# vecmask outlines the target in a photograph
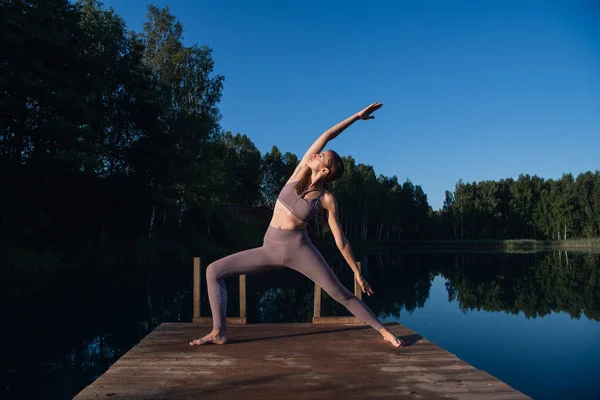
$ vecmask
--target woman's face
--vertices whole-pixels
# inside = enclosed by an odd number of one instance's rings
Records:
[[[326,170],[325,174],[329,173],[328,166],[331,162],[331,156],[330,152],[326,151],[320,153],[314,154],[309,160],[308,164],[310,168],[314,171]]]

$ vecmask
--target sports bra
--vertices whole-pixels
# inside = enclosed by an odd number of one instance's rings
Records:
[[[318,189],[306,190],[300,195],[296,192],[295,186],[297,181],[293,182],[290,182],[283,187],[278,196],[278,200],[295,216],[305,222],[309,222],[317,214],[319,207],[319,199],[323,193],[323,189],[320,190],[319,196],[313,199],[305,199],[304,196],[308,193]]]

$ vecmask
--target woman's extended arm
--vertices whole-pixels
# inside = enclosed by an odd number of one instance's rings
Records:
[[[337,203],[333,195],[326,193],[323,197],[322,205],[328,212],[328,223],[334,237],[336,245],[353,272],[357,281],[361,287],[363,292],[370,296],[374,291],[362,275],[359,269],[350,245],[348,241],[343,233],[339,222],[338,215]]]
[[[290,180],[293,180],[299,172],[303,170],[311,156],[322,151],[329,141],[333,139],[356,121],[362,119],[371,119],[375,118],[371,114],[383,105],[380,103],[373,103],[361,111],[349,117],[322,133],[310,147],[302,158]]]

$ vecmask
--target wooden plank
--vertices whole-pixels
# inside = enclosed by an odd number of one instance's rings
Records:
[[[247,317],[227,317],[225,321],[229,324],[233,324],[238,325],[247,323]],[[193,319],[193,323],[200,324],[212,324],[212,317],[198,317]]]
[[[193,318],[196,319],[200,317],[200,311],[201,303],[200,298],[201,292],[201,270],[200,257],[194,257],[193,262]]]
[[[355,277],[354,280],[354,292],[355,296],[362,300],[362,290]],[[357,262],[357,263],[359,271],[361,271],[361,261]]]
[[[201,303],[200,299],[201,291],[201,262],[200,257],[194,257],[193,262],[193,315],[192,322],[200,324],[212,324],[212,317],[201,317]],[[240,317],[232,317],[226,318],[226,321],[231,324],[247,324],[246,293],[246,275],[240,275],[239,280],[240,306]]]
[[[364,324],[364,322],[357,318],[353,316],[333,316],[331,317],[313,317],[312,324]]]
[[[314,289],[314,300],[313,315],[313,319],[315,318],[319,318],[321,315],[321,287],[317,284],[315,282]]]
[[[188,398],[217,399],[238,398],[252,400],[262,400],[266,398],[323,399],[335,398],[346,399],[424,399],[445,398],[468,399],[529,399],[525,395],[486,373],[477,369],[412,331],[398,324],[386,324],[389,329],[407,343],[407,347],[399,349],[393,348],[368,326],[297,324],[272,324],[234,325],[229,328],[229,344],[222,346],[211,345],[194,347],[188,345],[189,340],[202,336],[211,329],[210,325],[182,323],[163,323],[125,354],[94,382],[80,392],[74,399],[184,399]]]
[[[247,316],[246,301],[246,276],[247,275],[243,274],[239,276],[239,290],[240,312],[240,318],[244,318],[244,320]]]

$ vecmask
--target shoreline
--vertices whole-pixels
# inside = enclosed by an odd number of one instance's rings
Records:
[[[455,248],[470,249],[521,250],[536,250],[559,249],[569,250],[600,249],[600,239],[570,239],[558,241],[549,240],[517,239],[495,240],[491,239],[457,240],[443,240],[433,239],[431,240],[410,240],[388,243],[381,245],[372,242],[370,247],[367,243],[363,244],[374,250],[388,250],[400,248],[439,248],[450,249]]]

